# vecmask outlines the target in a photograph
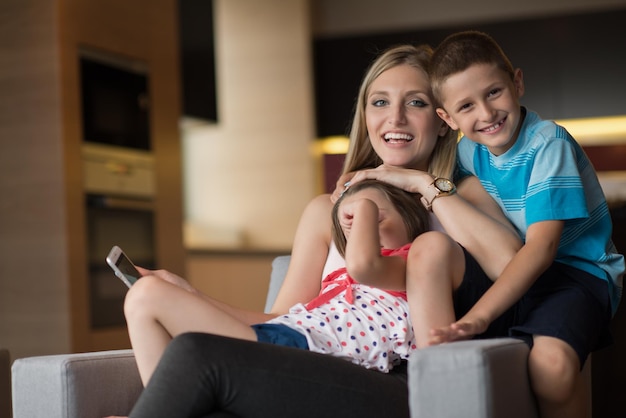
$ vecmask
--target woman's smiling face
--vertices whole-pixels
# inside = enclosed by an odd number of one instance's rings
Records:
[[[399,65],[383,72],[374,80],[369,89],[365,111],[366,122],[369,138],[373,148],[385,165],[390,166],[427,170],[431,155],[439,135],[443,135],[448,128],[436,114],[428,78],[424,72],[408,65]]]

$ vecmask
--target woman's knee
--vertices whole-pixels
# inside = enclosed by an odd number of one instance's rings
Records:
[[[192,357],[196,354],[206,350],[206,342],[203,341],[204,334],[192,332],[186,332],[175,336],[169,344],[166,351],[172,352],[177,357],[183,356],[187,358]]]
[[[195,365],[194,367],[202,366],[210,368],[229,367],[230,361],[235,361],[243,357],[248,357],[253,349],[257,348],[256,343],[202,332],[184,332],[174,337],[169,344],[165,352],[164,357],[175,359],[187,359],[185,361]],[[228,361],[224,362],[225,358],[231,359]]]

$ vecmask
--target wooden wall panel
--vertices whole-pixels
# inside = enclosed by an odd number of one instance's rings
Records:
[[[191,252],[187,259],[187,269],[189,282],[198,289],[216,299],[238,307],[254,311],[263,311],[269,284],[272,260],[278,255],[283,254],[265,253],[258,254],[207,252]]]
[[[43,352],[62,352],[70,349],[71,331],[68,326],[68,294],[67,236],[64,191],[65,187],[63,137],[61,114],[61,89],[59,80],[58,23],[55,19],[57,10],[54,2],[40,2],[29,0],[9,0],[0,3],[0,39],[4,39],[0,59],[0,179],[0,288],[0,345],[11,350],[12,357]]]
[[[79,48],[87,47],[146,62],[150,71],[153,110],[151,127],[157,171],[157,257],[161,265],[184,274],[184,251],[182,243],[182,182],[178,123],[180,115],[176,0],[54,0],[42,2],[38,0],[6,0],[0,3],[0,38],[6,41],[0,59],[0,183],[0,321],[0,344],[10,349],[14,358],[32,355],[128,347],[125,327],[94,333],[89,324],[85,214],[81,154],[82,138],[78,62]]]

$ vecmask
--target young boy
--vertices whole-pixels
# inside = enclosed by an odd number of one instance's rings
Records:
[[[502,273],[462,317],[448,327],[435,327],[430,332],[430,345],[469,337],[483,333],[493,321],[505,313],[516,319],[508,334],[523,339],[530,344],[529,373],[542,417],[582,417],[586,415],[584,387],[580,372],[588,354],[610,342],[608,324],[620,301],[624,260],[611,241],[612,225],[606,201],[594,170],[581,148],[565,129],[550,121],[542,121],[537,114],[520,106],[519,100],[524,92],[522,70],[514,68],[497,43],[485,33],[469,31],[451,35],[438,46],[432,59],[429,74],[438,106],[437,113],[448,125],[464,134],[458,145],[458,155],[461,173],[476,175],[518,230],[524,244]],[[450,294],[439,293],[431,296],[450,299]]]

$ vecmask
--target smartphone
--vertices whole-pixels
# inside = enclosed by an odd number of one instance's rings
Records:
[[[121,248],[117,246],[113,246],[105,260],[113,270],[116,276],[122,280],[126,286],[130,288],[141,276],[134,265],[126,255]]]

